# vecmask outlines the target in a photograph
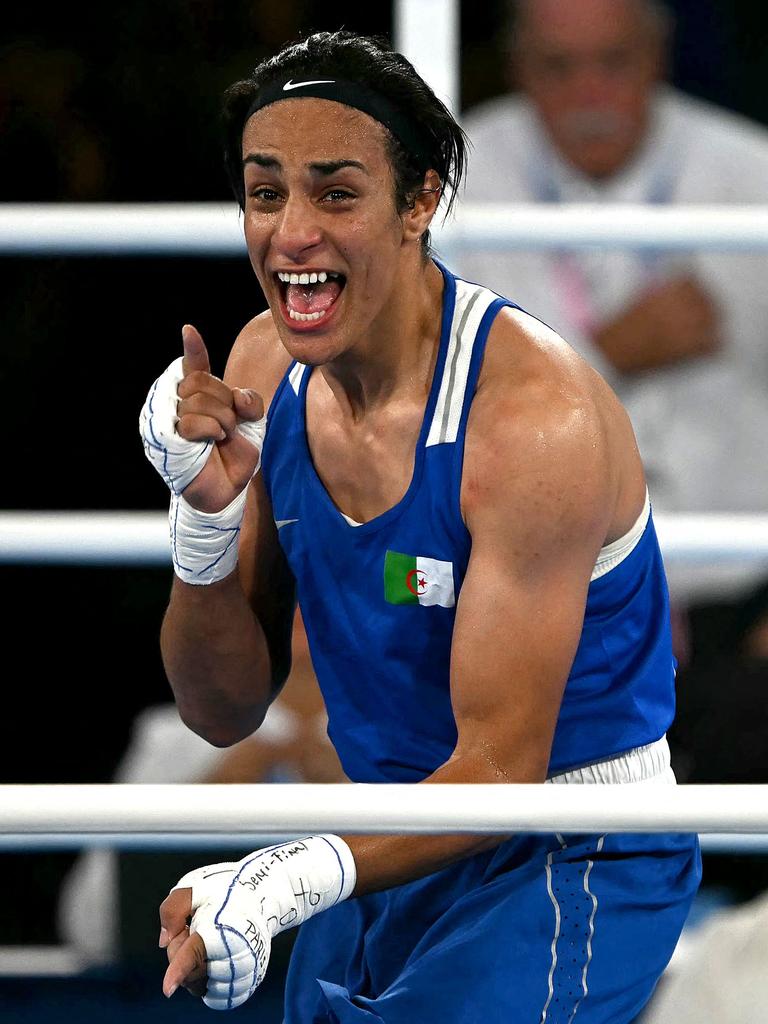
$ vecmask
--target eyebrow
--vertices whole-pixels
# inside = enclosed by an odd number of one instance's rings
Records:
[[[369,171],[364,164],[358,161],[349,159],[338,159],[340,160],[318,161],[313,162],[308,165],[311,172],[320,176],[327,177],[334,174],[341,169],[349,167],[357,169],[369,176]],[[243,160],[243,164],[253,163],[267,169],[282,170],[282,166],[279,160],[275,157],[260,153],[250,153]]]

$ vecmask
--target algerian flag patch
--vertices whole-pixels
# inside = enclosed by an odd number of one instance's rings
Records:
[[[425,606],[453,607],[455,603],[452,562],[439,560],[420,556],[413,556],[387,550],[384,565],[384,597],[387,602],[398,605],[405,604],[419,604]]]

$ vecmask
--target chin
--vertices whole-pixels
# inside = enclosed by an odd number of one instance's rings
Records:
[[[333,344],[327,336],[306,334],[298,336],[285,332],[280,332],[281,339],[283,346],[292,359],[304,364],[315,367],[323,365],[338,357],[340,353],[338,345]]]
[[[576,150],[572,149],[568,156],[570,162],[580,171],[589,177],[596,178],[608,178],[621,171],[631,158],[631,152],[623,145],[619,146],[613,145],[599,144],[581,147]]]

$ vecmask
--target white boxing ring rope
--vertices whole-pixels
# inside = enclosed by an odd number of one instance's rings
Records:
[[[0,512],[0,564],[170,565],[167,514],[160,512],[97,511],[47,511]],[[692,514],[656,513],[654,519],[666,564],[701,565],[711,566],[737,561],[741,563],[768,563],[768,516],[712,513]]]
[[[167,513],[161,512],[95,511],[71,512],[47,511],[0,512],[0,564],[143,565],[170,565]],[[666,564],[710,566],[737,561],[741,563],[768,563],[768,516],[744,514],[673,514],[656,513],[654,519]]]
[[[323,830],[345,832],[698,831],[706,849],[762,853],[768,849],[768,786],[376,786],[223,786],[30,786],[0,786],[0,849],[49,849],[91,845],[121,847],[221,845],[258,846],[265,835],[288,835]],[[455,219],[435,231],[436,246],[447,253],[467,244],[488,249],[610,247],[745,251],[768,250],[768,208],[759,206],[681,207],[615,206],[483,206],[463,206]],[[245,256],[241,221],[233,204],[195,205],[0,205],[0,255]],[[0,512],[0,563],[113,564],[168,564],[167,519],[163,513],[94,512]],[[709,565],[733,560],[768,561],[768,519],[757,515],[657,515],[657,525],[665,561]]]
[[[768,249],[768,207],[756,205],[713,205],[650,206],[641,204],[467,204],[459,202],[456,214],[442,225],[438,217],[432,228],[436,248],[450,257],[456,250],[470,245],[488,250],[602,247],[677,250],[755,251]],[[234,202],[190,204],[0,204],[0,256],[112,255],[116,256],[245,257],[242,220]]]
[[[264,845],[264,837],[329,832],[364,834],[586,832],[695,832],[748,841],[768,832],[768,786],[728,785],[673,786],[640,783],[616,785],[523,785],[495,784],[418,786],[409,784],[122,785],[0,785],[0,848],[13,848],[21,839],[25,848],[59,848],[90,843],[120,847],[210,844],[248,846]]]

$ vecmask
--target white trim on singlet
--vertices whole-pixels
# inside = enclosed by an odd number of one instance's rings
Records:
[[[289,374],[289,381],[295,394],[298,396],[304,371],[306,368],[306,364],[296,363],[295,365]]]
[[[438,398],[425,446],[456,442],[463,408],[474,342],[482,319],[489,307],[499,296],[485,287],[456,279],[456,297],[448,346]],[[617,566],[632,552],[642,536],[650,515],[650,499],[647,491],[642,512],[633,526],[624,536],[601,548],[590,581],[600,578]],[[299,395],[306,364],[296,363],[288,375],[294,394]],[[362,525],[341,513],[351,526]]]
[[[591,578],[591,582],[605,575],[617,566],[628,557],[637,545],[647,525],[650,515],[650,499],[647,488],[644,505],[639,517],[631,528],[625,535],[605,546],[600,550]]]
[[[426,442],[427,447],[443,443],[454,443],[457,439],[462,414],[471,358],[476,335],[483,317],[491,304],[500,297],[493,292],[480,286],[456,279],[456,294],[447,352],[438,397]]]
[[[550,777],[545,782],[553,784],[621,784],[630,783],[675,784],[676,780],[671,766],[670,749],[665,735],[656,741],[612,758],[587,766],[570,770]]]

